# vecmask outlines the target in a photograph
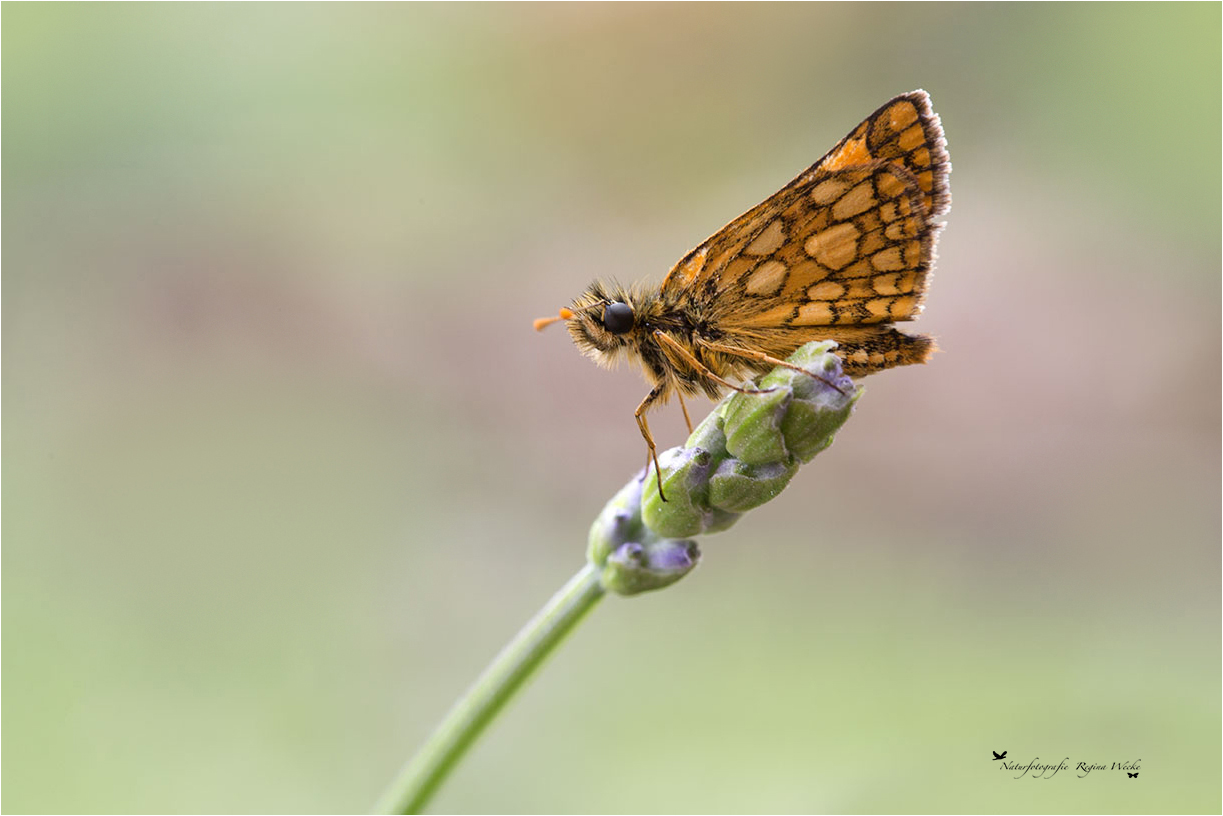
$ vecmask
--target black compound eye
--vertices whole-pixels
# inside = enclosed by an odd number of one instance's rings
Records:
[[[612,334],[624,334],[633,328],[634,320],[634,314],[632,309],[628,304],[620,302],[612,302],[605,307],[602,319],[605,328]]]

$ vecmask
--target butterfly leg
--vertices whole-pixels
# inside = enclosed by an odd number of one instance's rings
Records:
[[[654,403],[658,402],[666,390],[664,383],[658,383],[641,402],[634,413],[640,431],[648,446],[647,461],[647,475],[649,463],[652,459],[655,469],[660,498],[665,502],[666,498],[663,492],[661,480],[661,471],[659,466],[655,443],[651,434],[645,414]]]
[[[835,383],[822,376],[783,360],[778,359],[762,352],[725,345],[698,338],[696,343],[712,351],[783,367],[805,374],[819,380],[843,394],[847,393]]]
[[[677,390],[677,394],[687,427],[689,435],[691,435],[693,431],[693,426],[685,403],[681,391]]]
[[[660,330],[655,330],[654,337],[661,343],[701,374],[725,387],[741,393],[768,393],[774,389],[748,389],[735,385],[716,375],[678,342]]]

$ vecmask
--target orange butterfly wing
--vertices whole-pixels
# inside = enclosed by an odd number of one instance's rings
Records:
[[[849,368],[854,368],[850,357],[858,353],[857,374],[898,364],[924,361],[933,347],[927,338],[913,338],[881,325],[915,318],[921,311],[940,224],[934,219],[949,210],[949,163],[941,126],[923,90],[895,97],[869,117],[818,162],[764,202],[728,224],[675,265],[662,284],[663,299],[704,318],[736,343],[784,357],[808,339],[838,339]]]

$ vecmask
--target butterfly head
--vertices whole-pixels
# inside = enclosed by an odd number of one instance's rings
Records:
[[[654,300],[644,293],[613,284],[595,283],[573,301],[572,307],[561,309],[557,317],[540,319],[535,322],[536,329],[541,329],[554,322],[565,320],[573,341],[582,353],[605,367],[613,367],[622,355],[637,348],[645,315],[650,311]]]

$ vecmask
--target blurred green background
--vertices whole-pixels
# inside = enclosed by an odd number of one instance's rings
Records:
[[[666,593],[604,601],[479,743],[433,804],[439,812],[1220,812],[1220,5],[5,5],[3,13],[3,754],[3,808],[10,812],[364,811],[494,652],[581,563],[587,525],[644,458],[631,412],[647,388],[636,371],[603,372],[579,356],[563,331],[530,331],[595,277],[658,280],[689,247],[785,183],[890,96],[922,86],[931,93],[951,145],[953,205],[921,329],[943,347],[931,365],[871,377],[854,419],[778,500],[704,543],[703,567]],[[990,759],[993,749],[1021,761],[1142,761],[1138,779],[1111,772],[1015,780]],[[684,437],[674,405],[652,420],[664,447]]]

